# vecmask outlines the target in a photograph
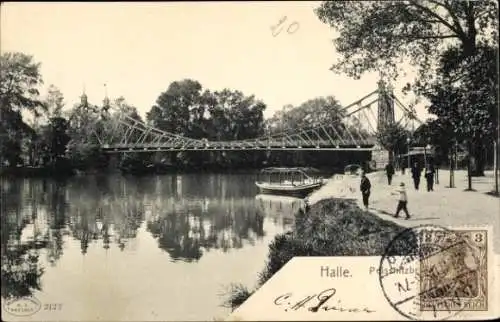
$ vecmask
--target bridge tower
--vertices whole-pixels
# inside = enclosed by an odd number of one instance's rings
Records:
[[[387,126],[395,123],[394,104],[394,99],[393,88],[390,84],[386,84],[382,79],[378,83],[378,114],[377,131],[383,131]]]
[[[377,132],[383,131],[390,125],[395,124],[394,103],[393,87],[391,86],[381,79],[378,83],[378,104],[377,127]],[[392,162],[394,159],[393,152],[387,150],[379,144],[376,144],[372,152],[372,167],[376,169],[383,169],[387,163]]]

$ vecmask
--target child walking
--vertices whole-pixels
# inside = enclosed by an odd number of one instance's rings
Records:
[[[402,209],[404,211],[406,215],[406,219],[409,219],[410,217],[409,213],[407,209],[407,204],[408,200],[407,199],[407,195],[404,183],[402,182],[401,182],[399,187],[393,195],[395,194],[399,194],[399,199],[396,212],[394,216],[395,218],[399,218],[399,213]]]

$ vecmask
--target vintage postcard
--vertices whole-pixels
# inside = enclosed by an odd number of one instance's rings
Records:
[[[499,318],[500,245],[498,55],[498,3],[494,1],[423,0],[419,1],[173,2],[80,2],[40,3],[2,2],[0,8],[0,159],[1,321],[228,321],[449,320]]]

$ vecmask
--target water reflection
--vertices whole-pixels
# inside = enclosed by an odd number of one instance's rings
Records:
[[[305,208],[305,203],[303,199],[292,197],[273,195],[264,194],[260,194],[255,197],[257,205],[262,212],[265,213],[266,217],[270,218],[277,224],[283,225],[285,227],[291,226],[294,222],[295,214],[299,212],[299,210]]]
[[[264,236],[263,223],[263,216],[255,208],[253,203],[247,199],[233,200],[223,203],[219,201],[211,201],[207,199],[186,204],[182,207],[175,207],[176,204],[165,200],[162,204],[162,211],[157,212],[156,216],[152,216],[147,223],[147,228],[158,241],[159,247],[168,252],[173,260],[181,259],[192,260],[199,259],[202,255],[202,248],[207,250],[214,249],[219,249],[226,251],[232,248],[242,248],[244,240],[251,244],[257,239]]]
[[[134,243],[141,228],[156,239],[158,246],[171,261],[197,262],[206,252],[215,251],[223,252],[252,245],[266,235],[264,228],[264,218],[270,214],[255,201],[254,176],[195,175],[142,177],[102,176],[75,177],[64,182],[44,179],[1,179],[1,237],[2,277],[1,296],[5,298],[30,295],[33,291],[41,289],[41,280],[45,270],[57,266],[66,251],[74,251],[67,244],[77,242],[82,257],[92,251],[108,252],[114,246],[122,252],[134,252]]]

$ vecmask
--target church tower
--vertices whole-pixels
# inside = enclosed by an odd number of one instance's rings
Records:
[[[105,83],[104,85],[105,93],[105,97],[103,101],[103,110],[106,111],[110,108],[110,101],[108,97],[107,89],[107,85]]]
[[[88,100],[87,96],[85,92],[85,86],[84,84],[82,94],[80,98],[81,98],[81,106],[86,107],[88,106]]]

